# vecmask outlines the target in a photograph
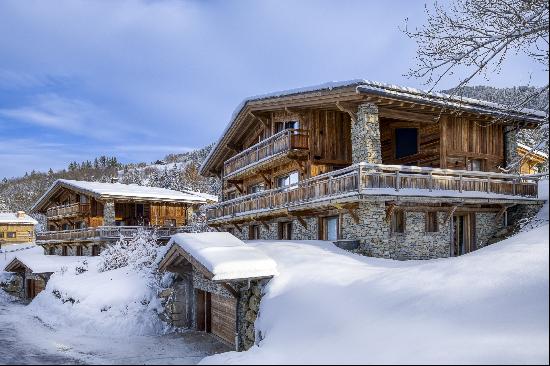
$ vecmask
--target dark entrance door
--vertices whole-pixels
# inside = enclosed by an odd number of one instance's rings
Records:
[[[196,292],[196,318],[197,330],[202,331],[211,332],[211,293],[197,289]]]
[[[472,216],[467,214],[457,214],[453,216],[453,236],[452,255],[455,256],[463,255],[475,250],[474,245],[474,239],[472,231]]]

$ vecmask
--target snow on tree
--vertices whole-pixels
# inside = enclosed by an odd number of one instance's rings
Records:
[[[437,88],[441,81],[459,75],[456,87],[451,90],[454,95],[464,95],[465,88],[478,76],[487,76],[492,73],[499,73],[511,55],[522,53],[539,63],[545,72],[549,72],[549,5],[547,0],[501,0],[497,1],[475,0],[453,0],[449,7],[434,2],[433,8],[426,7],[427,17],[427,24],[413,30],[405,28],[405,33],[418,43],[417,65],[410,70],[409,76],[423,80],[430,86],[430,90]],[[545,104],[536,107],[546,112],[546,122],[538,129],[522,137],[532,140],[530,145],[533,149],[548,148],[548,93],[549,87],[547,78],[543,87],[529,88],[505,101],[507,110],[512,111],[522,110],[532,105],[535,100],[545,99]],[[519,168],[520,160],[512,164],[515,169]]]

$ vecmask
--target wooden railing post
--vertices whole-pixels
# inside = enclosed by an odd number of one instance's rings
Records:
[[[462,192],[463,190],[463,178],[462,174],[459,174],[459,192]]]
[[[429,191],[431,192],[433,189],[433,174],[434,173],[430,172],[429,177]]]
[[[398,169],[396,172],[396,179],[395,177],[396,181],[395,186],[396,191],[399,191],[400,189],[400,172]]]

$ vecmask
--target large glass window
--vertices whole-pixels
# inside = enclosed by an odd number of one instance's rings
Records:
[[[324,217],[322,220],[322,240],[334,241],[338,240],[339,236],[339,220],[338,216],[331,216],[329,217]]]
[[[277,186],[278,188],[287,187],[292,185],[298,183],[299,179],[299,173],[295,171],[277,178]]]
[[[254,184],[256,185],[249,186],[248,189],[248,194],[251,194],[260,192],[264,190],[264,185],[262,184]]]
[[[398,159],[417,154],[418,152],[418,129],[414,128],[396,128],[395,131],[395,158]]]

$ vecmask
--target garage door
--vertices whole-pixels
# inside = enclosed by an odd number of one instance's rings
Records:
[[[215,294],[211,294],[211,332],[234,346],[235,343],[236,321],[236,299],[223,297]]]

